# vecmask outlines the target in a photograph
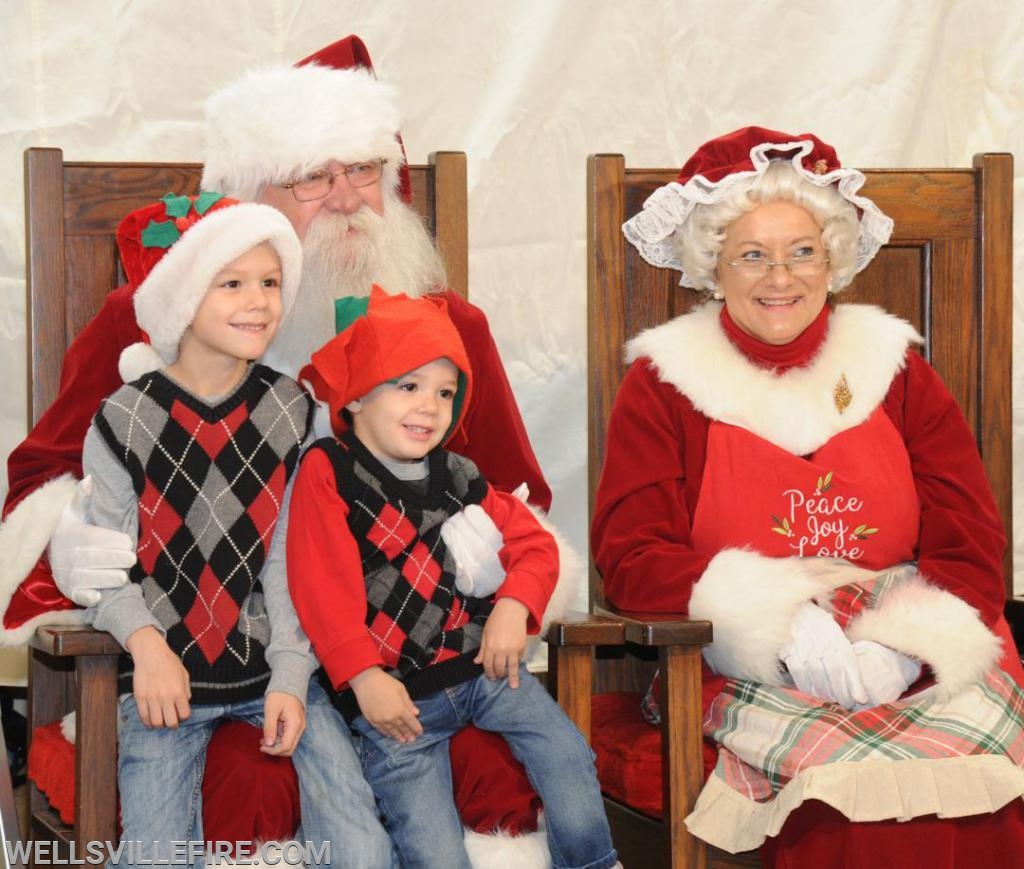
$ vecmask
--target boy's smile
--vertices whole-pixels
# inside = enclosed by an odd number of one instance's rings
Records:
[[[281,280],[282,272],[280,260],[274,248],[265,242],[250,249],[226,265],[213,279],[190,324],[183,334],[179,348],[179,360],[167,370],[181,379],[184,366],[191,371],[221,372],[221,380],[227,382],[241,378],[248,361],[261,358],[274,336],[282,316]],[[183,382],[192,382],[193,378],[186,376]]]
[[[459,375],[457,367],[446,358],[438,358],[404,375],[395,382],[382,383],[361,399],[348,403],[347,408],[352,415],[354,433],[377,458],[403,462],[420,460],[443,441],[451,425]]]

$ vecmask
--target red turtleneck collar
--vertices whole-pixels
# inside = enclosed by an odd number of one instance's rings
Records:
[[[813,358],[822,345],[828,329],[828,320],[832,307],[827,303],[813,322],[799,335],[789,343],[782,345],[776,345],[763,342],[741,330],[730,316],[727,307],[723,305],[720,318],[723,329],[731,341],[748,359],[763,367],[776,369],[778,373],[806,364]]]

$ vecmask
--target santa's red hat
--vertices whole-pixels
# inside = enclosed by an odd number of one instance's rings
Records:
[[[858,194],[866,177],[856,169],[842,167],[834,148],[810,133],[791,134],[750,125],[706,142],[687,160],[675,181],[656,190],[645,202],[642,211],[622,225],[625,236],[651,265],[676,269],[682,273],[680,285],[696,287],[695,282],[686,273],[673,240],[674,233],[688,221],[697,206],[718,203],[762,174],[772,161],[785,160],[805,180],[819,187],[833,186],[841,196],[857,208],[860,225],[857,246],[856,271],[862,270],[891,236],[893,222],[871,200]]]
[[[442,296],[410,297],[404,294],[390,294],[375,284],[368,297],[346,297],[336,301],[336,336],[312,355],[311,360],[300,372],[299,379],[311,388],[317,400],[327,404],[333,429],[338,435],[348,427],[342,412],[347,404],[364,397],[380,384],[393,381],[430,362],[445,357],[455,365],[460,374],[451,425],[445,437],[445,442],[458,431],[471,394],[472,374],[468,356],[460,336],[447,313],[447,306]]]
[[[242,203],[213,192],[204,192],[195,197],[170,194],[127,215],[118,226],[116,238],[126,277],[134,288],[133,299],[137,321],[149,342],[132,344],[122,352],[118,366],[123,380],[129,382],[150,371],[170,365],[177,359],[179,343],[218,272],[247,251],[263,243],[270,243],[280,259],[282,272],[282,317],[286,317],[295,299],[301,275],[301,244],[289,221],[276,209],[256,203]]]
[[[359,38],[351,35],[303,59],[295,66],[279,65],[253,70],[213,95],[205,103],[206,145],[202,187],[220,190],[244,200],[255,200],[263,184],[289,182],[333,160],[348,164],[377,158],[386,158],[383,183],[410,202],[411,198],[404,152],[399,136],[400,118],[393,89],[375,79],[368,51]]]

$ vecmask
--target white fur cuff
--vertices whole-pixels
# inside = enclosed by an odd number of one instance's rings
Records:
[[[779,686],[786,684],[781,671],[780,650],[787,641],[797,606],[847,580],[842,574],[812,570],[814,559],[768,557],[748,550],[726,549],[717,554],[693,589],[689,610],[690,618],[711,620],[715,639],[704,651],[705,660],[716,673],[736,678],[744,678]]]
[[[527,503],[528,507],[543,528],[554,537],[558,549],[559,571],[556,585],[550,597],[544,613],[539,637],[544,638],[551,623],[558,620],[570,609],[576,598],[585,574],[584,561],[567,539],[558,529],[543,510],[533,504]]]
[[[878,607],[864,610],[850,622],[846,632],[851,641],[871,640],[918,659],[929,665],[934,673],[941,697],[949,697],[979,680],[985,672],[995,666],[1000,657],[1002,643],[984,624],[976,610],[950,592],[929,584],[919,573],[882,595]]]
[[[0,580],[0,610],[5,611],[15,590],[27,576],[46,549],[57,522],[64,508],[72,500],[78,481],[68,473],[47,482],[24,498],[9,514],[0,527],[0,562],[4,567]]]

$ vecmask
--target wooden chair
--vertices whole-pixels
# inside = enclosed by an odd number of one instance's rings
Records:
[[[844,300],[877,304],[913,323],[927,340],[922,352],[936,368],[960,404],[975,434],[1007,531],[1011,533],[1011,402],[1010,398],[1013,162],[1011,154],[976,155],[972,168],[947,170],[868,170],[864,192],[896,221],[892,240],[844,294]],[[589,739],[591,689],[645,691],[655,664],[661,671],[663,822],[606,800],[617,846],[625,866],[703,867],[709,865],[759,865],[756,853],[734,856],[716,852],[688,834],[684,822],[702,786],[700,691],[700,647],[711,640],[712,624],[663,614],[612,613],[615,617],[597,626],[585,621],[554,626],[550,638],[555,691]],[[649,266],[623,238],[620,227],[655,189],[675,179],[676,169],[627,169],[622,155],[593,155],[587,165],[590,498],[594,496],[600,472],[609,411],[625,369],[622,344],[642,330],[682,314],[698,301],[698,293],[677,287],[677,273]],[[589,642],[616,647],[595,669]],[[1012,549],[1004,560],[1007,595],[1012,598]],[[595,576],[590,598],[606,608]],[[639,653],[639,667],[628,653]]]
[[[62,358],[73,338],[96,312],[109,291],[124,282],[115,244],[115,228],[125,214],[169,192],[184,194],[197,191],[201,170],[200,164],[166,164],[65,162],[60,149],[28,148],[24,160],[27,261],[28,363],[28,417],[34,423],[57,395]],[[33,783],[29,793],[30,838],[80,843],[78,854],[88,841],[115,841],[117,836],[116,755],[116,670],[120,647],[109,634],[82,628],[40,628],[30,643],[28,702],[29,733],[76,709],[75,826],[69,828]],[[436,152],[428,165],[410,166],[415,203],[436,240],[448,271],[449,287],[466,296],[468,281],[466,154],[459,152]]]

